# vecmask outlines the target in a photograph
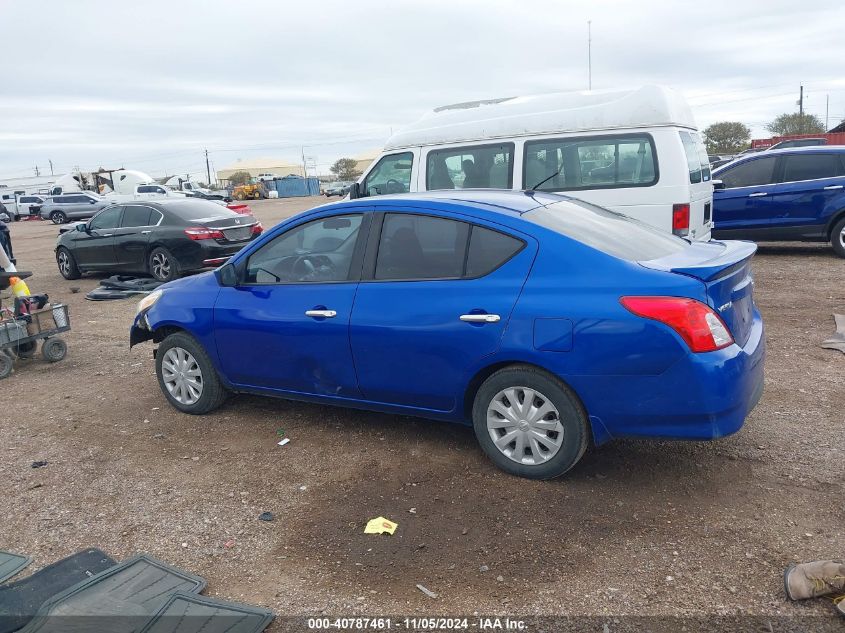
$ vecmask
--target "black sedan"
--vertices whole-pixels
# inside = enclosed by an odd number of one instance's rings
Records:
[[[56,246],[56,259],[60,273],[67,279],[77,279],[85,272],[149,273],[159,281],[171,281],[186,272],[219,266],[263,231],[262,226],[253,216],[240,215],[212,201],[181,199],[120,203],[105,208],[87,222],[81,223],[60,234]]]

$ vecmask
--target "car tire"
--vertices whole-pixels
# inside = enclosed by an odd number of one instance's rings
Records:
[[[209,357],[201,345],[189,333],[177,332],[166,337],[159,346],[156,353],[156,372],[160,388],[168,402],[177,409],[188,414],[201,415],[216,409],[223,404],[228,394],[219,377]]]
[[[47,361],[53,363],[60,361],[66,356],[67,350],[67,345],[63,339],[57,338],[48,338],[43,341],[41,349],[42,357]]]
[[[157,280],[163,282],[171,281],[179,277],[180,271],[178,262],[168,250],[161,247],[157,247],[151,251],[148,260],[148,266],[150,274]]]
[[[60,225],[66,223],[68,219],[66,215],[63,211],[58,211],[58,210],[50,213],[49,217],[52,222],[56,225]]]
[[[843,217],[833,227],[831,234],[831,244],[834,251],[839,257],[845,258],[845,217]]]
[[[58,247],[56,254],[56,259],[60,274],[67,280],[75,280],[81,278],[81,272],[71,252],[66,247]]]
[[[498,370],[484,381],[475,396],[472,412],[473,426],[479,443],[486,454],[499,468],[517,476],[543,480],[561,476],[575,466],[587,449],[590,436],[587,414],[574,392],[562,382],[542,370],[526,365],[515,365]],[[532,398],[530,409],[525,409],[527,398]],[[505,444],[501,443],[507,436],[512,439]]]

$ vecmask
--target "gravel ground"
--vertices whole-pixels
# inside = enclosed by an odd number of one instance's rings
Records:
[[[88,302],[83,297],[98,280],[63,281],[52,258],[56,227],[44,222],[22,222],[10,226],[20,268],[34,271],[29,287],[70,305],[73,329],[67,336],[69,355],[63,362],[22,361],[4,383],[0,419],[0,548],[34,555],[37,568],[87,546],[98,546],[119,560],[143,551],[208,578],[210,595],[267,606],[280,614],[453,614],[490,613],[594,615],[729,614],[834,616],[828,600],[786,603],[782,587],[782,569],[790,562],[845,556],[844,458],[845,356],[817,345],[833,331],[832,312],[845,312],[845,263],[824,246],[779,244],[762,247],[755,260],[756,298],[769,330],[765,394],[740,433],[708,444],[621,440],[591,451],[566,478],[549,482],[522,481],[496,470],[481,454],[469,429],[437,422],[245,396],[232,397],[223,408],[205,417],[184,416],[168,406],[156,383],[150,343],[128,350],[128,333],[136,301]],[[255,214],[266,226],[320,202],[315,198],[252,202]],[[400,523],[394,537],[363,535],[365,521],[381,514]],[[278,428],[292,441],[283,447],[276,446]],[[434,600],[415,588],[418,582],[439,595]],[[256,519],[265,510],[276,515],[271,523]],[[30,468],[37,459],[50,462],[45,468]]]

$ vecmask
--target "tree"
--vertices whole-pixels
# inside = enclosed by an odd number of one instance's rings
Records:
[[[354,158],[340,158],[330,167],[330,171],[340,180],[348,181],[349,180],[355,180],[360,174],[360,172],[356,170],[357,162]]]
[[[748,147],[751,135],[751,131],[747,126],[740,122],[725,121],[715,123],[707,127],[704,131],[705,142],[708,153],[715,154],[736,154]]]
[[[819,117],[810,114],[788,113],[784,113],[775,118],[773,122],[767,125],[766,129],[774,135],[781,136],[809,134],[818,134],[826,131],[823,123]]]
[[[237,186],[245,184],[249,182],[252,178],[251,174],[247,171],[243,170],[233,172],[228,179],[233,186]]]

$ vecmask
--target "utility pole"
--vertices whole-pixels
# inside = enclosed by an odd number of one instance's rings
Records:
[[[588,90],[592,90],[591,73],[591,20],[588,20],[587,25],[588,23]]]
[[[35,173],[35,176],[38,177],[40,176],[40,174],[38,166],[36,165],[34,169]]]
[[[208,151],[209,150],[205,149],[205,156],[207,172],[207,183],[206,181],[207,186],[211,186],[210,167],[209,159],[208,155]]]
[[[827,94],[826,97],[826,104],[825,125],[825,130],[826,132],[829,128],[829,94]]]
[[[51,176],[55,175],[54,174],[53,169],[53,165],[52,160],[49,160]]]
[[[307,178],[307,169],[304,152],[304,146],[301,146],[301,154],[303,169],[303,177]]]

